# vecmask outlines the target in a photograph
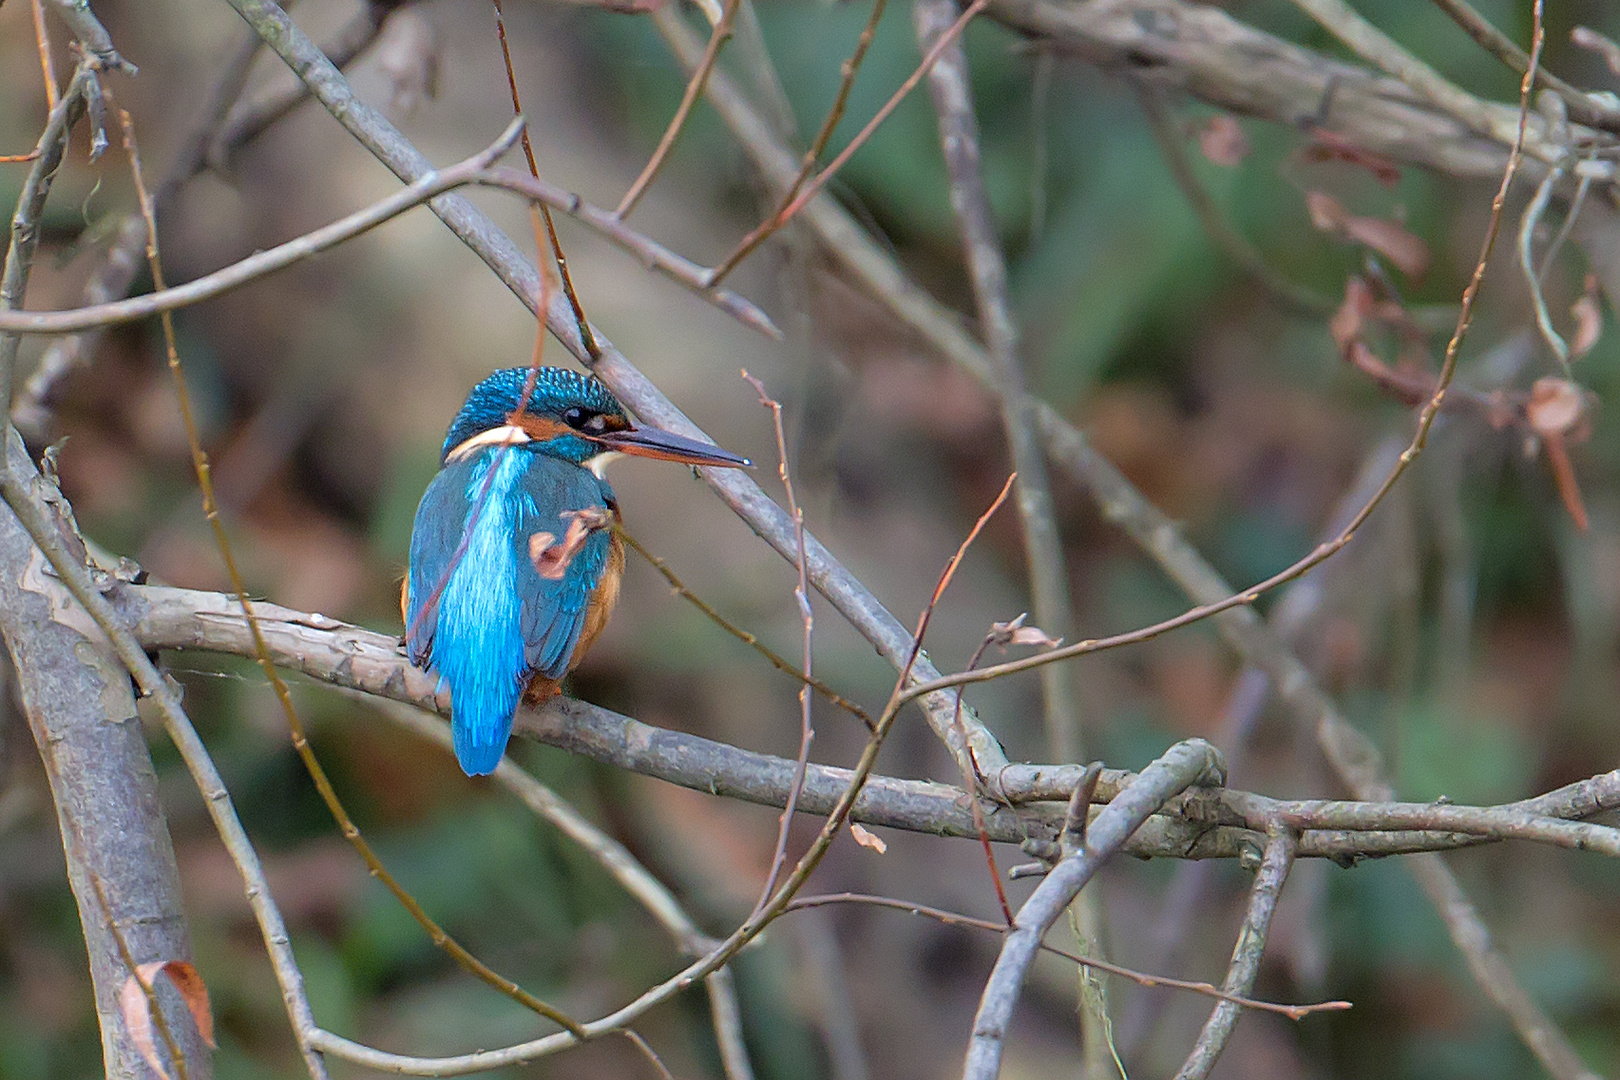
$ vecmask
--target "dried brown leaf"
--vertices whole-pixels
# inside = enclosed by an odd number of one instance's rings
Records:
[[[1391,262],[1409,278],[1421,278],[1429,266],[1430,254],[1426,244],[1399,224],[1386,219],[1365,217],[1352,214],[1336,199],[1325,192],[1313,189],[1305,192],[1305,202],[1313,226],[1320,231],[1338,234],[1371,248]]]
[[[1344,232],[1352,239],[1369,247],[1385,257],[1411,279],[1416,280],[1424,276],[1430,264],[1430,254],[1426,243],[1397,223],[1390,220],[1350,215],[1343,222]]]
[[[1058,645],[1061,639],[1051,637],[1039,628],[1025,625],[1028,614],[1024,612],[1010,621],[993,623],[989,637],[989,643],[1004,649],[1011,645],[1037,645],[1050,648]]]
[[[1231,115],[1223,113],[1211,117],[1196,128],[1196,136],[1202,153],[1213,164],[1230,167],[1240,164],[1249,154],[1251,147],[1242,125]]]
[[[1544,439],[1555,437],[1563,438],[1571,433],[1585,416],[1587,403],[1586,396],[1579,386],[1568,380],[1549,376],[1537,380],[1526,403],[1525,412],[1530,428]]]
[[[1554,433],[1543,440],[1547,455],[1562,502],[1577,528],[1584,533],[1588,527],[1588,518],[1573,467],[1568,455],[1564,437]]]
[[[1312,132],[1313,142],[1299,153],[1306,161],[1342,161],[1367,170],[1381,183],[1387,187],[1394,188],[1400,181],[1400,168],[1392,160],[1355,146],[1344,137],[1327,129],[1318,128]]]
[[[1349,215],[1342,205],[1333,196],[1315,189],[1305,191],[1305,201],[1313,226],[1321,232],[1341,232]]]
[[[532,534],[529,541],[529,553],[536,570],[542,578],[549,580],[561,580],[575,557],[583,548],[590,535],[611,525],[611,513],[603,508],[591,507],[558,515],[570,519],[568,528],[560,544],[554,534],[543,531]]]
[[[1571,314],[1577,326],[1570,342],[1570,360],[1577,360],[1589,353],[1599,340],[1602,328],[1602,313],[1597,294],[1597,282],[1595,276],[1589,273],[1586,278],[1585,291],[1572,305]]]
[[[1351,346],[1362,337],[1367,319],[1374,309],[1376,301],[1370,286],[1363,278],[1353,275],[1346,281],[1344,301],[1331,317],[1328,329],[1342,355],[1348,357]]]
[[[880,855],[886,853],[887,843],[858,823],[850,823],[850,836],[860,845],[873,851]]]
[[[205,983],[193,964],[183,961],[154,961],[138,965],[135,972],[125,980],[119,995],[120,1012],[132,1040],[141,1056],[159,1077],[168,1080],[169,1076],[158,1053],[154,1037],[154,1022],[151,1012],[151,1004],[143,987],[153,989],[158,973],[164,973],[180,993],[204,1042],[211,1047],[215,1046],[212,1015]]]

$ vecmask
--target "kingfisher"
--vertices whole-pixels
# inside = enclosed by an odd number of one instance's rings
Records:
[[[624,563],[623,543],[612,527],[619,517],[617,501],[601,470],[611,457],[627,454],[712,467],[746,467],[749,459],[658,428],[631,423],[623,406],[598,379],[560,367],[517,367],[496,371],[475,386],[452,423],[442,446],[440,470],[422,496],[414,521],[409,563],[401,598],[409,660],[450,689],[454,750],[468,776],[492,773],[504,755],[518,703],[539,704],[558,692],[559,681],[577,665],[603,628],[617,600]]]

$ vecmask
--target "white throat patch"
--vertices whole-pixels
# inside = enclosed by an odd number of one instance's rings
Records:
[[[528,433],[520,427],[513,425],[501,425],[479,433],[465,440],[452,449],[446,457],[446,462],[461,461],[487,446],[511,446],[520,445],[532,441]]]

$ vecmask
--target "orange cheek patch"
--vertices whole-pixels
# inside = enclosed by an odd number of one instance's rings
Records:
[[[521,429],[535,442],[543,442],[560,435],[574,433],[573,429],[558,421],[525,413],[512,415],[508,419],[508,423]]]

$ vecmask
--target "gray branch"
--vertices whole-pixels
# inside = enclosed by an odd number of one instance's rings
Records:
[[[1193,784],[1224,784],[1224,768],[1217,749],[1200,738],[1177,743],[1151,765],[1089,825],[1084,846],[1058,863],[1020,908],[985,987],[974,1022],[964,1067],[964,1080],[991,1080],[998,1075],[1007,1029],[1027,972],[1047,931],[1099,868],[1125,846],[1131,835],[1172,797]]]
[[[1290,829],[1273,829],[1251,892],[1250,903],[1236,941],[1231,962],[1221,988],[1225,993],[1248,996],[1252,991],[1277,901],[1295,856],[1296,836]],[[1202,1030],[1193,1050],[1176,1076],[1176,1080],[1204,1080],[1225,1046],[1236,1024],[1241,1009],[1232,1001],[1221,1001],[1216,1005]]]

